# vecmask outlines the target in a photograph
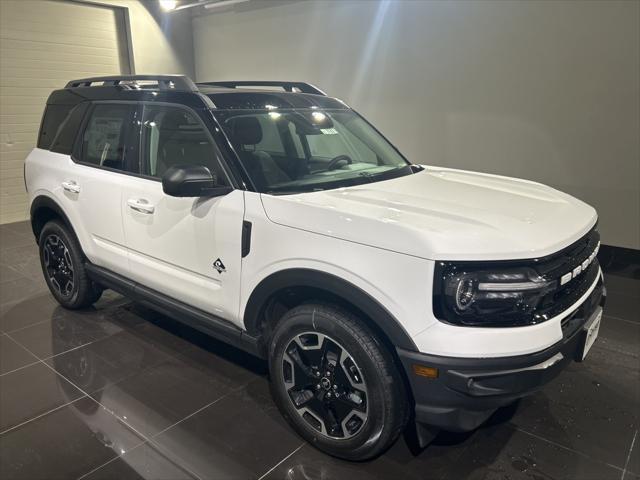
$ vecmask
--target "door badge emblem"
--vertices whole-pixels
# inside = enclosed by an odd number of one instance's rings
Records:
[[[226,268],[220,258],[218,258],[213,264],[213,268],[218,271],[219,274],[226,272]]]

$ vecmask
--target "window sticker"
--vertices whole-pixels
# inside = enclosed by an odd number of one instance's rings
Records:
[[[101,118],[95,118],[87,132],[87,152],[89,157],[100,159],[101,165],[114,154],[118,154],[110,148],[113,145],[118,145],[123,119],[121,118],[109,118],[103,117]]]

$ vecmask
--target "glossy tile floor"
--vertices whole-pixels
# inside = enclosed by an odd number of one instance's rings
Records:
[[[214,341],[108,291],[92,311],[68,312],[52,301],[41,275],[36,247],[26,222],[0,226],[0,475],[1,479],[74,478],[99,479],[252,479],[466,479],[638,479],[640,472],[639,405],[640,389],[640,283],[638,272],[609,261],[612,272],[607,278],[609,301],[599,339],[585,363],[572,365],[541,392],[497,413],[486,425],[468,435],[441,434],[430,447],[414,455],[403,439],[376,461],[359,464],[340,461],[319,453],[288,428],[270,398],[265,367],[260,361]]]

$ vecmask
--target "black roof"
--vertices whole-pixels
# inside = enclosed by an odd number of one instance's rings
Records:
[[[218,88],[214,89],[213,88],[200,88],[200,92],[210,98],[217,109],[268,109],[274,107],[281,109],[286,108],[311,108],[315,107],[325,109],[344,109],[348,108],[343,102],[331,97],[312,94],[257,90],[222,89]]]
[[[285,108],[303,108],[344,109],[348,108],[342,101],[326,96],[322,91],[311,85],[303,82],[244,81],[211,82],[195,84],[186,76],[161,75],[129,75],[81,79],[69,81],[65,88],[53,92],[46,103],[73,105],[87,100],[114,101],[136,101],[178,103],[197,109],[258,109]],[[245,86],[282,87],[283,91],[245,88]],[[139,84],[138,81],[155,81],[158,85]]]

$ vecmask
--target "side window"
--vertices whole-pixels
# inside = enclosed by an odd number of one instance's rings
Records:
[[[78,136],[82,122],[89,105],[88,101],[83,103],[79,104],[72,109],[66,118],[58,128],[54,138],[49,146],[51,151],[68,155],[70,155],[75,141]],[[43,124],[43,130],[45,128]]]
[[[68,115],[71,110],[72,106],[68,105],[47,105],[43,117],[37,144],[38,148],[44,149],[48,149],[59,128]]]
[[[160,178],[169,167],[176,165],[199,165],[206,166],[217,178],[218,185],[229,185],[229,183],[219,161],[217,151],[204,126],[194,114],[180,107],[164,106],[146,106],[143,115],[142,162],[141,169],[143,174],[154,177]]]
[[[128,137],[134,132],[133,123],[136,106],[128,104],[97,104],[91,112],[82,140],[82,147],[81,160],[86,163],[121,170],[127,170],[127,153],[133,151],[133,142],[128,141]]]

